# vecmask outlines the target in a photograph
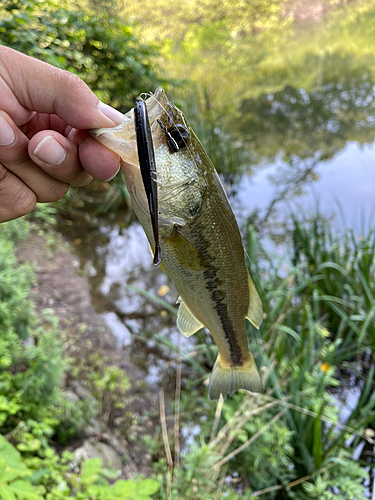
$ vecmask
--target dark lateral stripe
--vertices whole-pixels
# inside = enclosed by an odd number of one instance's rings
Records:
[[[212,264],[208,264],[207,268],[203,273],[206,284],[206,289],[211,292],[211,298],[214,304],[214,307],[218,314],[223,330],[224,334],[229,346],[231,361],[234,366],[242,366],[243,364],[241,348],[237,341],[233,327],[228,317],[227,305],[224,302],[224,297],[223,293],[220,289],[220,284],[217,276],[216,269]]]

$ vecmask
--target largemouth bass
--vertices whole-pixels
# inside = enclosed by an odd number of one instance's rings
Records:
[[[249,350],[246,334],[246,318],[258,329],[263,318],[262,303],[246,267],[244,251],[237,223],[216,170],[182,112],[168,100],[162,88],[158,88],[145,102],[147,108],[155,158],[158,208],[158,239],[160,243],[161,265],[164,271],[173,281],[180,295],[177,326],[186,337],[205,327],[209,330],[218,347],[219,353],[210,378],[208,390],[210,399],[218,399],[221,393],[224,397],[242,388],[254,392],[260,392],[262,388],[261,380],[252,355]],[[152,248],[156,252],[155,232],[150,215],[150,206],[154,203],[147,198],[140,169],[137,146],[137,133],[134,123],[134,109],[125,114],[122,124],[116,127],[91,131],[92,135],[105,146],[119,154],[132,206],[146,234]]]

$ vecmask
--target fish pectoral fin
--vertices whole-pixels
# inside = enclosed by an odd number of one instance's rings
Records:
[[[210,399],[215,400],[219,399],[221,393],[225,399],[225,397],[240,389],[244,389],[253,392],[262,392],[262,383],[254,360],[250,352],[250,359],[241,366],[227,366],[222,360],[220,354],[219,354],[214,366],[209,382],[208,390]]]
[[[178,228],[174,227],[171,235],[163,238],[174,258],[178,261],[181,266],[194,271],[203,271],[206,267],[206,261],[194,245],[180,232]]]
[[[179,298],[180,304],[177,315],[177,326],[182,334],[188,337],[192,335],[205,326],[191,313],[191,312],[181,298]]]
[[[182,192],[186,189],[193,183],[197,176],[196,174],[195,174],[179,182],[165,185],[162,185],[159,181],[159,188],[158,192],[160,201],[164,202],[176,196]]]
[[[248,274],[249,298],[249,306],[248,311],[246,317],[252,325],[253,324],[258,330],[263,320],[263,309],[261,300],[249,273]]]

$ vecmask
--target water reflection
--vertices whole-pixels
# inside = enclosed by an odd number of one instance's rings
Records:
[[[345,61],[335,55],[328,62],[336,70],[333,76],[326,75],[324,84],[309,92],[302,88],[286,87],[282,90],[271,94],[265,94],[255,99],[245,99],[241,102],[239,110],[240,115],[233,126],[233,131],[252,151],[254,159],[272,158],[281,153],[284,161],[290,162],[292,166],[299,159],[314,159],[325,160],[331,158],[350,141],[355,141],[361,144],[370,144],[374,141],[375,107],[375,86],[367,68],[358,68],[350,73],[345,66]]]
[[[242,220],[251,213],[257,213],[258,229],[271,230],[288,218],[288,214],[297,212],[309,214],[318,208],[325,216],[334,218],[339,228],[351,228],[362,232],[362,214],[366,214],[367,224],[371,224],[371,216],[375,208],[375,144],[361,147],[358,143],[348,143],[344,149],[332,159],[327,161],[318,161],[311,159],[296,166],[278,159],[275,163],[259,166],[253,175],[243,175],[237,186],[232,204],[238,218]]]
[[[152,384],[161,380],[161,366],[175,355],[162,347],[154,338],[155,334],[167,337],[177,346],[180,342],[185,350],[194,349],[194,339],[183,338],[177,331],[174,317],[161,305],[155,304],[129,285],[141,288],[157,296],[162,287],[168,286],[169,292],[162,298],[172,306],[176,304],[177,293],[173,285],[160,269],[153,267],[151,254],[147,240],[139,223],[135,221],[125,228],[119,223],[107,224],[99,221],[97,231],[85,231],[78,227],[74,228],[83,240],[79,248],[82,266],[89,278],[94,305],[104,318],[118,339],[121,346],[128,346],[128,353],[148,373],[146,380]],[[278,252],[279,247],[269,238],[279,232],[279,239],[285,241],[280,235],[285,230],[283,225],[291,211],[310,212],[315,211],[318,200],[320,211],[328,217],[335,216],[337,222],[361,231],[361,209],[368,216],[375,208],[375,144],[363,146],[350,141],[342,150],[331,159],[323,161],[316,158],[294,159],[288,164],[280,154],[274,162],[258,164],[251,175],[243,174],[237,184],[233,185],[230,191],[230,199],[237,218],[244,231],[249,217],[256,214],[257,228],[267,249]],[[139,334],[145,338],[145,342],[130,341],[131,334]],[[340,206],[344,222],[337,216]]]
[[[280,39],[280,54],[270,48],[264,32],[260,32],[257,61],[250,61],[252,52],[241,50],[241,57],[250,59],[241,66],[242,73],[233,72],[237,79],[236,88],[227,89],[233,101],[214,102],[207,86],[204,90],[205,106],[199,105],[199,96],[191,100],[193,92],[188,87],[179,94],[190,107],[185,110],[189,120],[195,112],[201,120],[194,125],[222,176],[240,226],[244,232],[249,217],[253,220],[265,246],[272,251],[278,251],[277,242],[285,242],[285,230],[290,212],[309,213],[318,207],[326,217],[334,216],[337,223],[362,231],[361,210],[365,215],[367,224],[371,224],[371,214],[375,208],[375,149],[374,136],[375,114],[375,74],[374,41],[371,36],[375,11],[374,7],[357,15],[356,24],[350,16],[327,18],[320,28],[308,30],[303,35],[296,30],[289,43],[284,35]],[[182,338],[177,331],[173,315],[160,305],[155,304],[129,285],[141,288],[155,295],[167,284],[169,291],[162,299],[174,306],[177,296],[176,290],[159,268],[154,269],[145,234],[136,220],[127,225],[100,220],[95,231],[77,227],[72,238],[83,239],[78,249],[83,269],[89,277],[94,306],[103,315],[129,356],[145,370],[147,383],[161,383],[160,367],[174,355],[155,340],[155,333],[168,338],[177,346],[180,341],[185,349],[192,349],[194,340]],[[346,31],[340,31],[341,25],[354,28]],[[141,335],[129,342],[132,334]],[[281,53],[289,47],[288,55]],[[222,117],[219,110],[226,110]]]

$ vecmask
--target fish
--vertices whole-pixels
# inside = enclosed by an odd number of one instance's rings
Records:
[[[112,128],[103,128],[89,131],[99,142],[118,154],[133,209],[146,234],[156,261],[162,255],[160,266],[173,282],[179,294],[177,320],[177,327],[187,338],[206,326],[218,347],[218,356],[212,370],[208,386],[209,397],[213,400],[229,395],[240,389],[262,393],[262,383],[256,364],[248,346],[246,331],[246,319],[259,330],[263,317],[262,302],[246,266],[245,254],[238,225],[223,187],[215,168],[184,115],[167,97],[161,86],[144,101],[152,139],[155,168],[148,169],[157,186],[157,214],[158,234],[156,239],[149,204],[150,195],[146,191],[141,172],[138,149],[144,147],[144,140],[140,138],[135,117],[139,103],[125,115],[121,124]]]

